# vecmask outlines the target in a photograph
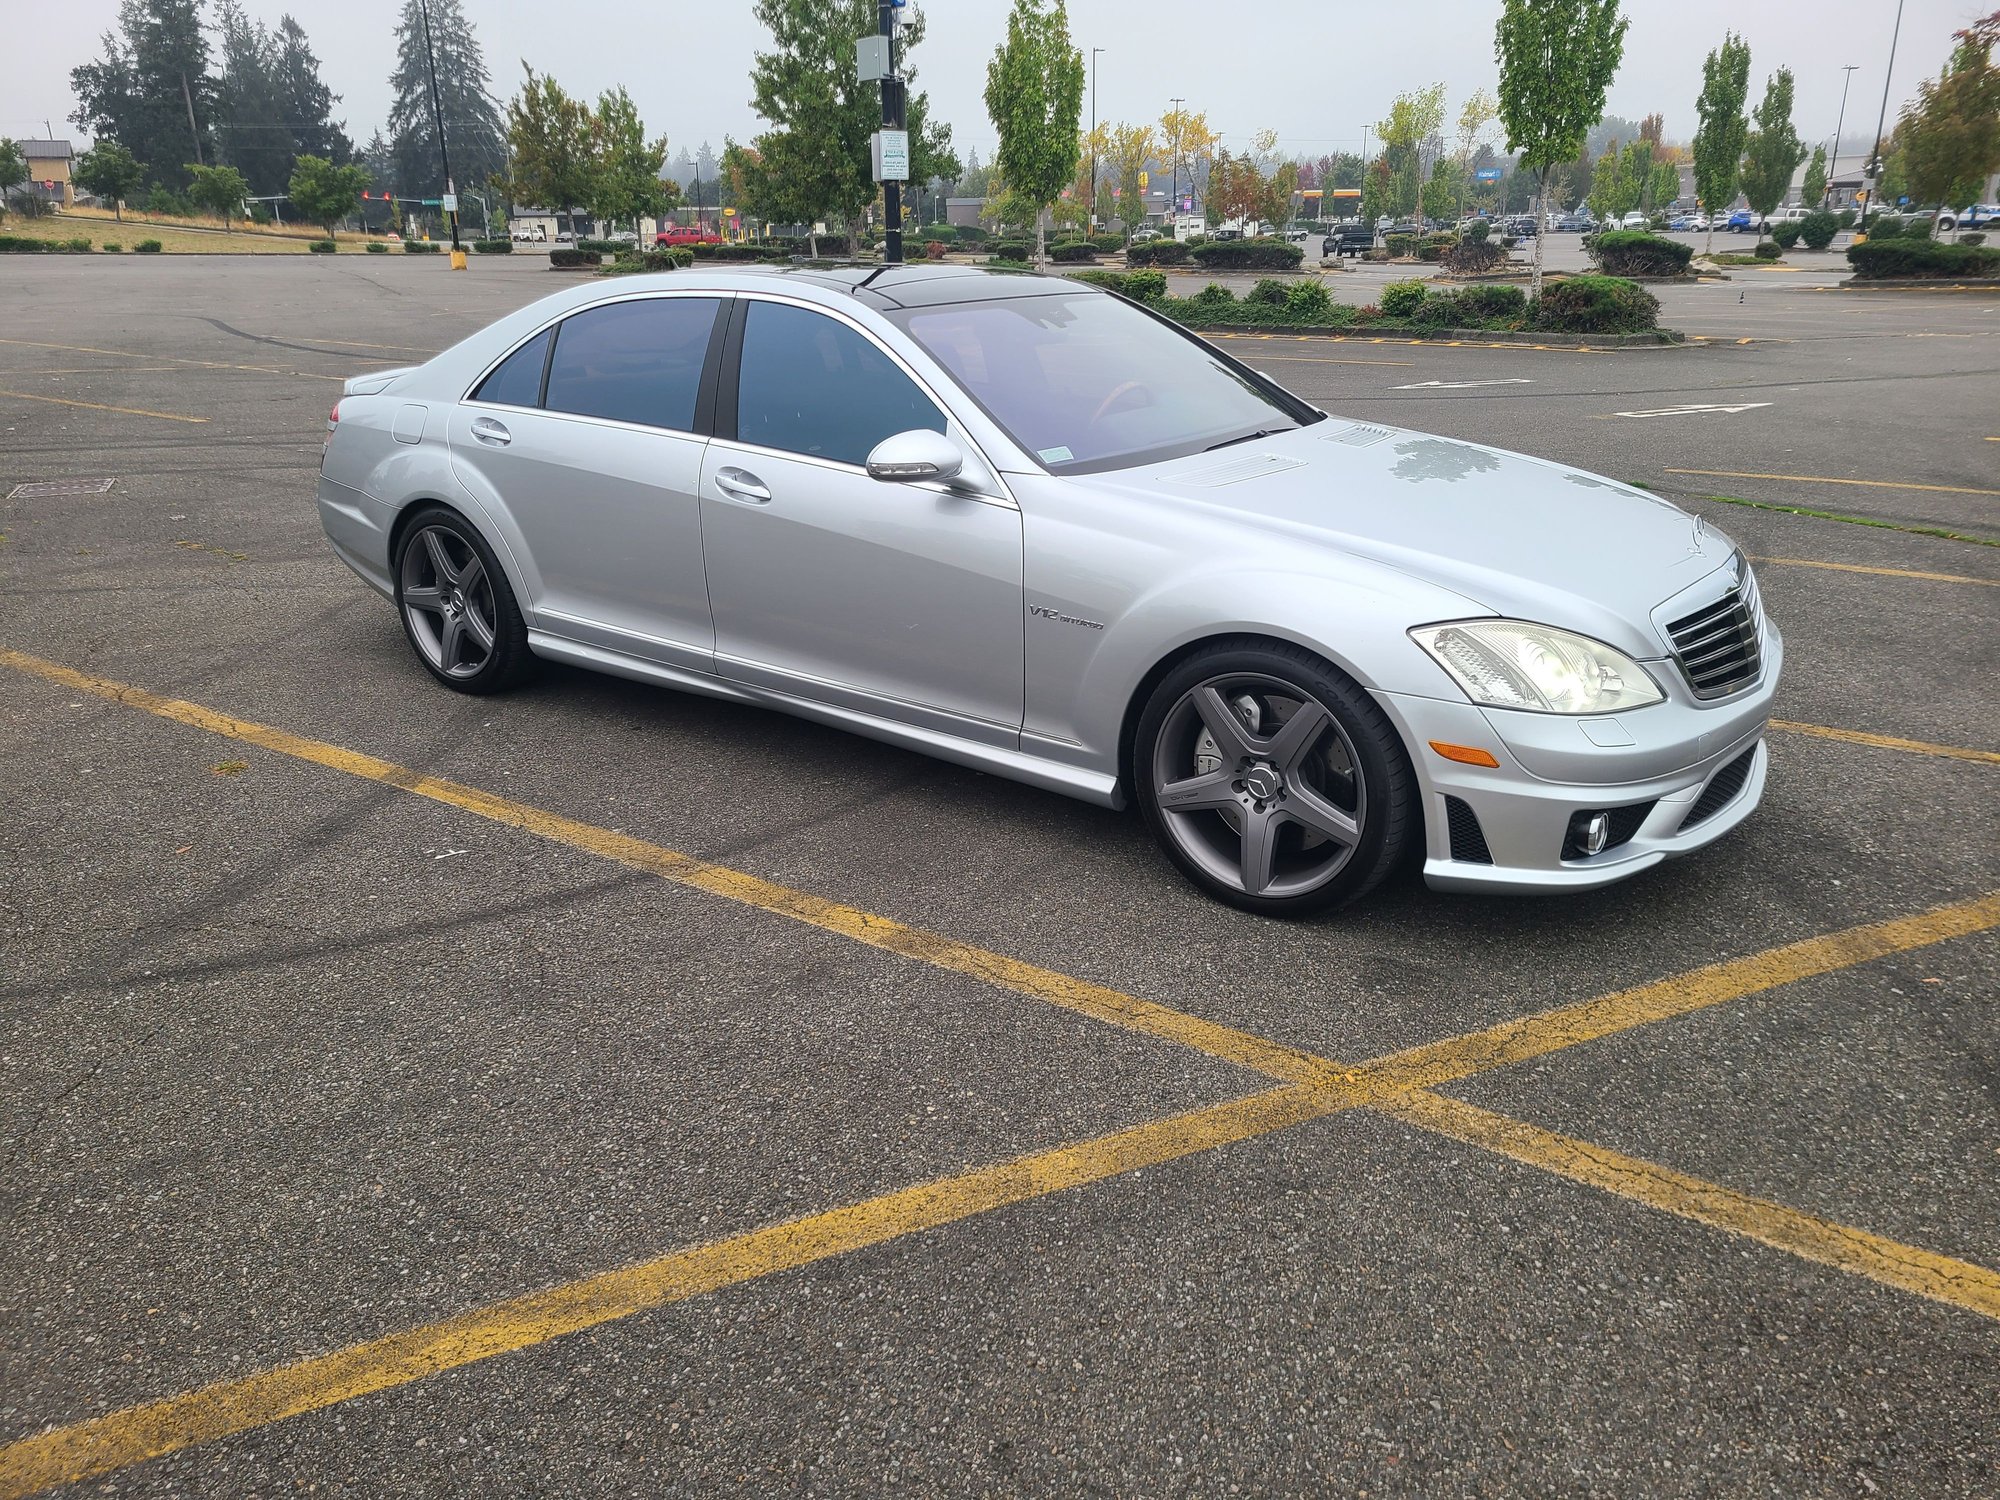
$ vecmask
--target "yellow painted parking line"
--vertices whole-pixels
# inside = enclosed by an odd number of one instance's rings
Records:
[[[170,413],[7,390],[0,390],[0,397],[19,399],[122,414],[127,414],[191,424],[206,424],[207,418]]]
[[[1292,1085],[918,1185],[475,1309],[449,1319],[22,1439],[0,1449],[0,1500],[12,1500],[411,1382],[694,1297],[1055,1193],[1279,1130],[1338,1109],[1339,1094]]]
[[[289,367],[259,366],[212,361],[89,346],[77,346],[60,343],[0,338],[0,345],[7,345],[70,352],[83,352],[132,359],[160,362],[176,366],[266,374],[286,374],[315,379],[344,381],[347,377],[342,375],[325,375]]]
[[[1413,366],[1415,361],[1399,360],[1343,359],[1305,356],[1281,356],[1268,354],[1256,357],[1271,362],[1298,362],[1362,366]]]
[[[1659,1021],[1677,1018],[1774,988],[1845,969],[1881,957],[2000,927],[2000,890],[1915,915],[1893,918],[1795,942],[1588,1000],[1509,1020],[1475,1032],[1410,1048],[1336,1075],[1364,1093],[1364,1101],[1443,1085]]]
[[[1849,564],[1818,560],[1772,557],[1751,557],[1751,561],[1761,565],[1769,564],[1804,567],[1914,580],[2000,587],[2000,580],[1929,572]]]
[[[2000,1272],[1931,1252],[1697,1178],[1662,1165],[1438,1095],[1420,1092],[1381,1107],[1383,1111],[1404,1122],[1648,1206],[1756,1241],[1771,1248],[2000,1321]]]
[[[1770,728],[1790,733],[1818,737],[1871,747],[1981,763],[2000,764],[2000,752],[1922,742],[1861,731],[1787,721],[1771,720]]]
[[[1331,1065],[1313,1055],[1157,1004],[679,852],[357,752],[84,673],[1,647],[0,665],[170,720],[370,781],[382,783],[690,887],[998,986],[1122,1028],[1181,1044],[1287,1082],[1325,1080]]]
[[[360,754],[0,648],[0,665],[205,731],[392,786],[687,884],[991,982],[1095,1018],[1191,1046],[1287,1080],[1285,1087],[952,1177],[468,1312],[444,1322],[48,1432],[0,1449],[0,1500],[112,1469],[538,1343],[633,1313],[976,1214],[1360,1106],[1396,1104],[1414,1092],[1817,975],[2000,925],[2000,892],[1804,941],[1351,1066],[1250,1035],[605,830]]]
[[[1666,468],[1662,472],[1678,475],[1739,478],[1917,491],[1964,494],[1982,496],[2000,496],[2000,490],[1894,481],[1867,480],[1793,474],[1674,468]]]

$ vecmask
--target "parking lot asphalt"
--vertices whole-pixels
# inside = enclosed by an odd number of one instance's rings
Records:
[[[760,711],[556,668],[504,699],[444,695],[412,660],[393,614],[330,556],[311,504],[325,414],[345,374],[419,359],[563,281],[525,256],[455,274],[425,260],[359,259],[0,263],[0,724],[9,775],[1,825],[0,1493],[625,1494],[1993,1495],[2000,1487],[2000,1066],[1992,1008],[2000,989],[2000,548],[1921,532],[2000,540],[2000,297],[1839,292],[1828,274],[1758,272],[1663,294],[1668,319],[1711,345],[1611,353],[1243,336],[1224,345],[1329,410],[1510,447],[1651,485],[1742,541],[1789,647],[1765,808],[1722,844],[1604,892],[1550,902],[1441,897],[1407,881],[1332,919],[1275,924],[1204,902],[1153,854],[1137,821]],[[8,498],[19,483],[106,479],[105,491]],[[1847,514],[1868,526],[1737,505],[1713,496]]]

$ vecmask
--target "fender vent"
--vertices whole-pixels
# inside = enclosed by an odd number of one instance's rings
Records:
[[[1374,426],[1356,424],[1339,433],[1326,436],[1321,440],[1356,447],[1367,447],[1388,439],[1393,435],[1391,430]]]
[[[1445,801],[1451,858],[1455,861],[1492,865],[1493,861],[1476,815],[1467,803],[1455,796],[1445,795]]]

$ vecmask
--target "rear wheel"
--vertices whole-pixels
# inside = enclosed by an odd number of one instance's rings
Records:
[[[1210,646],[1176,667],[1159,685],[1141,715],[1133,756],[1134,783],[1147,823],[1171,860],[1197,885],[1229,904],[1275,916],[1298,915],[1349,902],[1371,890],[1400,860],[1416,821],[1412,777],[1398,737],[1369,696],[1339,670],[1303,649],[1271,642],[1245,641]]]
[[[506,578],[487,544],[464,518],[442,506],[431,505],[414,516],[401,537],[395,562],[396,600],[412,649],[432,676],[454,690],[473,695],[503,691],[526,678],[532,667],[525,623]]]

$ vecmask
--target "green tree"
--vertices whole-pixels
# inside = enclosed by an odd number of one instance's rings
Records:
[[[219,156],[244,174],[255,194],[263,197],[283,192],[294,155],[288,117],[280,98],[276,74],[277,51],[268,29],[250,20],[237,0],[221,0],[216,12],[222,62],[217,97],[217,133]]]
[[[8,200],[28,178],[29,168],[21,149],[15,141],[0,136],[0,213],[4,213]]]
[[[879,192],[872,178],[870,139],[881,123],[879,87],[856,79],[857,38],[877,31],[875,0],[754,0],[753,13],[771,34],[772,48],[756,54],[751,73],[753,107],[769,127],[753,140],[745,203],[755,202],[757,216],[783,222],[847,221],[857,217]],[[904,80],[912,183],[958,175],[960,167],[950,148],[950,127],[931,117],[927,95],[912,86],[917,75],[909,60],[926,32],[921,13],[913,24],[899,28],[896,41],[897,67]]]
[[[117,141],[107,139],[98,142],[78,159],[74,173],[77,182],[100,199],[113,202],[116,219],[122,220],[122,202],[133,195],[145,179],[145,166],[137,160]]]
[[[192,203],[209,210],[221,221],[241,212],[248,193],[248,184],[242,173],[233,167],[184,164],[191,181],[187,194]]]
[[[1680,194],[1680,174],[1676,164],[1665,161],[1657,161],[1653,164],[1650,194],[1650,202],[1655,211],[1661,211],[1669,207]]]
[[[73,121],[99,139],[114,138],[141,160],[156,164],[183,163],[192,145],[197,164],[216,160],[212,126],[216,113],[217,81],[209,72],[210,53],[200,14],[200,0],[120,0],[118,29],[102,35],[103,58],[71,70],[71,87],[79,103]],[[184,188],[192,181],[191,170],[172,166],[155,166],[170,188]]]
[[[1636,207],[1649,213],[1653,207],[1650,196],[1653,182],[1652,171],[1654,152],[1652,143],[1642,138],[1624,144],[1620,154],[1620,167],[1631,201],[1626,204],[1626,208]]]
[[[1409,166],[1415,183],[1414,210],[1420,221],[1423,216],[1424,158],[1443,126],[1445,115],[1445,85],[1439,83],[1396,96],[1387,118],[1377,124],[1376,131],[1387,148],[1400,148],[1410,153]]]
[[[431,42],[435,51],[438,96],[454,181],[461,185],[482,183],[507,171],[507,155],[500,107],[490,92],[490,79],[481,48],[459,0],[422,0],[428,7]],[[398,191],[413,197],[438,197],[445,184],[429,88],[423,11],[418,0],[405,0],[396,29],[397,61],[391,76],[392,101],[388,118]]]
[[[1545,215],[1549,172],[1582,154],[1590,128],[1603,117],[1606,93],[1621,61],[1627,24],[1616,0],[1505,0],[1496,31],[1496,55],[1500,65],[1499,112],[1507,133],[1507,149],[1520,152],[1520,167],[1535,174]],[[1531,296],[1541,296],[1544,235],[1536,235]]]
[[[289,198],[298,211],[308,219],[323,226],[329,239],[334,236],[336,223],[359,209],[361,192],[369,186],[369,174],[364,167],[353,164],[337,165],[323,158],[302,154],[296,160],[287,188]]]
[[[1764,97],[1754,113],[1755,128],[1747,138],[1742,175],[1742,187],[1749,207],[1759,218],[1760,236],[1764,217],[1779,207],[1789,187],[1793,175],[1807,154],[1791,121],[1794,90],[1793,77],[1789,69],[1780,68],[1769,78]]]
[[[1065,0],[1013,0],[1005,42],[998,46],[988,66],[985,102],[1000,139],[995,163],[1019,201],[1034,211],[1037,261],[1045,260],[1043,210],[1055,200],[1074,175],[1079,155],[1079,121],[1084,77],[1082,56],[1070,39]]]
[[[319,61],[303,28],[290,14],[283,15],[274,34],[275,56],[274,79],[295,155],[312,154],[338,165],[351,162],[356,155],[353,141],[345,134],[344,123],[332,119],[333,108],[342,97],[331,92],[321,76]],[[467,181],[484,180],[468,177]]]
[[[1969,29],[1956,33],[1957,46],[1941,77],[1920,83],[1917,97],[1904,110],[1898,131],[1909,188],[1919,202],[1938,202],[1940,209],[1961,207],[1979,194],[1987,177],[2000,168],[2000,71],[1992,64],[1992,50],[2000,41],[2000,12],[1995,12]]]
[[[1815,207],[1821,206],[1826,196],[1828,177],[1828,159],[1824,145],[1816,145],[1802,183],[1802,202]]]
[[[1588,201],[1591,210],[1605,227],[1614,227],[1636,199],[1634,187],[1625,170],[1625,159],[1618,142],[1612,141],[1598,160],[1593,173],[1592,188]]]
[[[667,185],[659,176],[669,150],[666,136],[649,141],[635,105],[622,86],[601,95],[593,120],[593,147],[595,162],[589,206],[595,216],[606,221],[631,225],[636,232],[639,218],[662,216],[670,203]],[[724,160],[726,164],[732,143],[726,142]]]
[[[1736,195],[1748,128],[1743,109],[1747,98],[1750,55],[1748,44],[1731,31],[1720,48],[1710,51],[1704,64],[1702,89],[1697,101],[1698,127],[1692,146],[1695,182],[1699,203],[1710,221],[1704,252],[1712,251],[1714,225],[1727,214]]]
[[[1221,138],[1208,124],[1205,113],[1175,107],[1163,113],[1158,128],[1163,169],[1168,177],[1170,192],[1178,188],[1184,196],[1200,201]],[[1177,201],[1170,209],[1170,214],[1179,214],[1180,207]]]
[[[1153,129],[1145,124],[1117,124],[1107,132],[1104,164],[1115,189],[1116,212],[1128,235],[1144,224],[1147,214],[1146,194],[1140,180],[1158,149]]]
[[[515,204],[534,205],[565,215],[573,234],[576,210],[592,202],[595,195],[596,159],[591,111],[582,101],[568,96],[552,77],[537,74],[524,62],[525,80],[521,90],[507,106],[507,139],[512,160],[507,179],[508,195]]]

